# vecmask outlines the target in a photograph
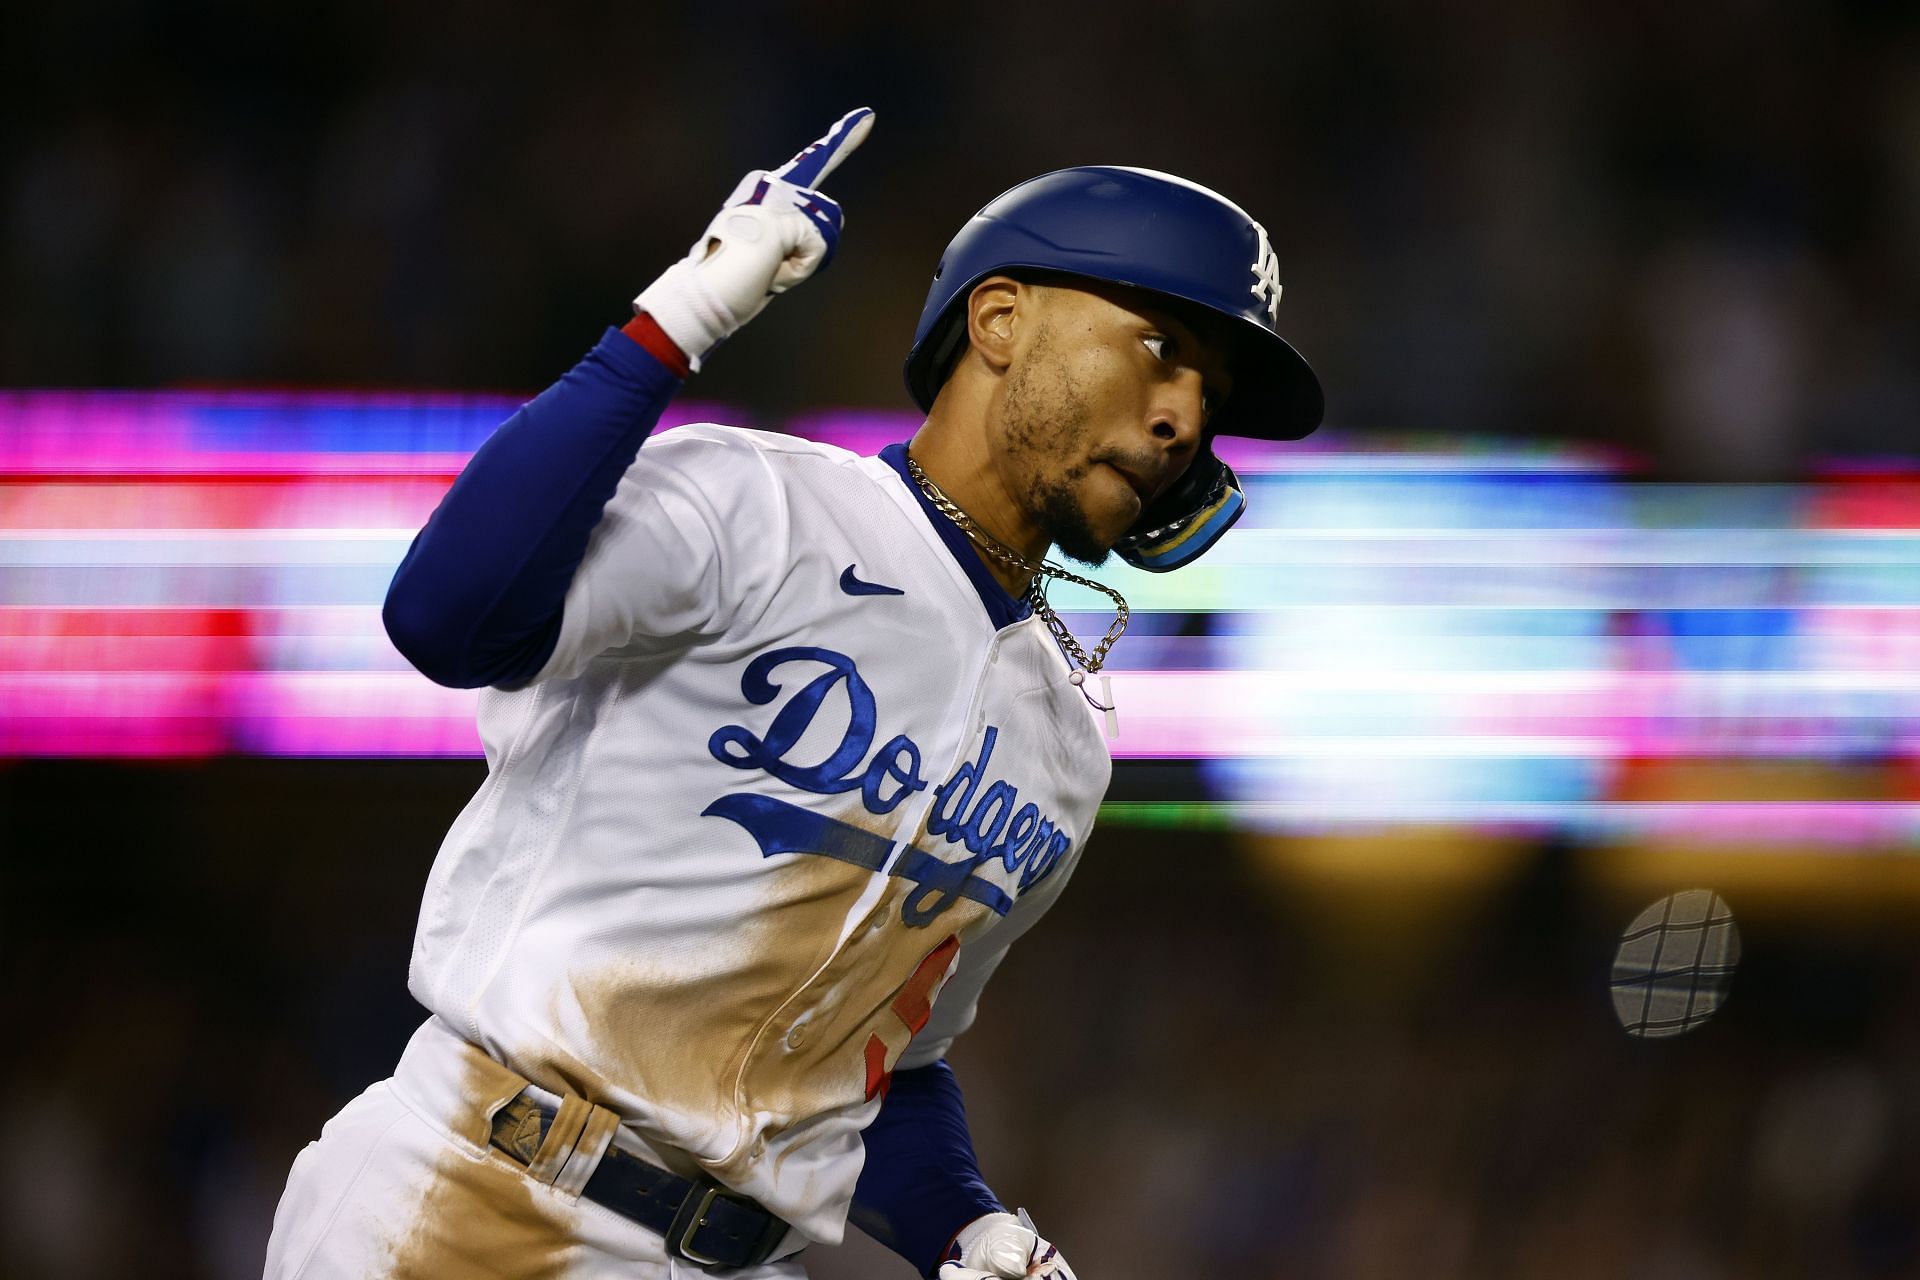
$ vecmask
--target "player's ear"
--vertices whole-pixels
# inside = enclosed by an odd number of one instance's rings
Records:
[[[984,361],[994,374],[1004,373],[1013,360],[1018,314],[1023,304],[1030,309],[1035,302],[1034,287],[1002,275],[993,275],[983,280],[972,289],[967,299],[966,312],[969,345],[976,356]]]

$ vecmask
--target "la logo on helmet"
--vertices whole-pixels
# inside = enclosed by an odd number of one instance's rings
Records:
[[[1256,279],[1250,290],[1254,297],[1265,304],[1271,323],[1277,326],[1277,313],[1283,287],[1278,278],[1278,258],[1271,248],[1268,233],[1256,220],[1252,224],[1258,237],[1255,261],[1250,265]]]

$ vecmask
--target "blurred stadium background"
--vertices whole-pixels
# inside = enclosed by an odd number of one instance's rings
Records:
[[[419,1015],[403,988],[414,907],[440,835],[482,776],[470,700],[410,673],[377,625],[387,575],[467,454],[516,403],[564,369],[693,236],[741,170],[780,159],[852,104],[879,109],[873,140],[830,184],[850,213],[840,262],[720,352],[675,412],[877,447],[911,432],[897,369],[939,247],[974,207],[1031,173],[1087,161],[1164,167],[1226,190],[1266,223],[1282,256],[1284,326],[1327,383],[1330,428],[1299,447],[1239,447],[1253,514],[1203,563],[1166,579],[1110,570],[1137,610],[1115,657],[1122,730],[1111,802],[1070,894],[1009,964],[956,1056],[989,1180],[1033,1211],[1087,1279],[1179,1275],[1706,1280],[1920,1276],[1920,48],[1920,10],[1889,3],[1364,3],[1026,6],[1016,16],[863,4],[572,7],[82,2],[8,15],[0,104],[0,835],[13,907],[2,938],[11,1157],[0,1174],[0,1272],[49,1278],[254,1276],[286,1164],[330,1112],[389,1067]],[[1699,885],[1737,913],[1745,956],[1726,1009],[1688,1037],[1635,1042],[1616,1025],[1606,985],[1619,931],[1652,899]],[[859,1241],[812,1255],[815,1280],[907,1274]]]

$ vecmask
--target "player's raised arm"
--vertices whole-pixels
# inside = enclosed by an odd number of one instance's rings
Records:
[[[382,617],[395,647],[418,669],[440,684],[469,688],[526,681],[542,670],[559,640],[566,594],[619,482],[686,376],[770,301],[828,264],[836,250],[843,220],[839,207],[818,186],[866,137],[874,114],[863,107],[848,114],[784,166],[748,173],[693,247],[635,299],[635,318],[622,330],[610,330],[577,366],[511,417],[481,446],[411,546],[388,590]]]

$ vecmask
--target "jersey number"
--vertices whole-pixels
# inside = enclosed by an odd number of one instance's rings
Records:
[[[909,1036],[898,1052],[893,1053],[877,1033],[871,1034],[865,1049],[867,1078],[866,1099],[883,1096],[889,1087],[893,1066],[899,1055],[930,1019],[934,992],[946,975],[953,958],[960,945],[958,938],[951,935],[924,957],[893,1002],[891,1008],[907,1029]]]

